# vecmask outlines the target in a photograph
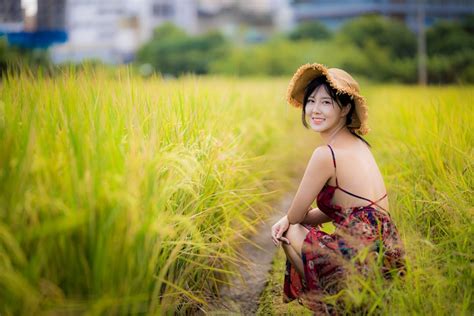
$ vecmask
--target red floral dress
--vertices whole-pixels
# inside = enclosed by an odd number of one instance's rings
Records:
[[[301,278],[289,260],[286,260],[286,268],[284,281],[283,302],[288,303],[295,299],[301,304],[318,314],[337,314],[334,306],[324,303],[321,299],[326,295],[332,295],[338,293],[344,286],[344,279],[351,267],[355,268],[360,272],[368,271],[367,261],[353,260],[360,250],[368,247],[369,251],[374,257],[383,256],[382,273],[386,279],[390,279],[393,273],[400,275],[405,275],[405,252],[396,227],[390,217],[389,213],[377,204],[386,194],[375,202],[351,193],[339,187],[336,175],[336,186],[325,185],[317,197],[317,204],[319,209],[331,218],[336,228],[333,234],[324,233],[319,227],[305,225],[309,231],[303,243],[301,254],[304,267],[304,278]],[[351,195],[369,201],[370,205],[345,209],[337,205],[332,205],[331,201],[337,188]],[[333,149],[328,145],[332,154],[334,167],[336,168],[336,162]]]

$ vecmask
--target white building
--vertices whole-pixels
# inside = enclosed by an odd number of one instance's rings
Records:
[[[188,31],[196,28],[197,18],[197,8],[195,0],[181,0],[177,1],[165,0],[106,0],[102,1],[80,0],[66,0],[65,13],[65,27],[68,34],[68,41],[64,44],[51,46],[51,55],[54,62],[73,61],[77,62],[87,59],[98,59],[112,64],[127,62],[133,59],[135,52],[142,44],[150,39],[153,33],[153,29],[165,22],[170,21]]]

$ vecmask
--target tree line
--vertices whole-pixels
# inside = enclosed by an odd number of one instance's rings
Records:
[[[293,32],[278,34],[263,43],[237,45],[218,32],[213,32],[198,36],[190,36],[172,24],[164,24],[156,29],[151,40],[137,52],[136,65],[150,65],[153,70],[163,74],[178,75],[190,72],[200,74],[223,74],[240,76],[255,75],[284,76],[292,74],[299,65],[309,62],[320,62],[332,67],[339,67],[372,80],[383,82],[415,83],[417,79],[417,36],[401,22],[379,15],[372,14],[362,16],[349,21],[336,31],[332,32],[321,23],[317,21],[301,23]],[[428,81],[432,83],[474,83],[474,16],[470,16],[460,21],[439,21],[426,30],[427,62]]]
[[[238,76],[287,76],[292,74],[297,67],[305,63],[319,62],[331,67],[338,67],[370,80],[384,82],[417,83],[417,42],[416,35],[400,21],[374,14],[369,14],[350,20],[336,31],[331,31],[318,21],[303,22],[289,33],[277,33],[266,41],[254,43],[239,43],[217,31],[195,36],[188,35],[185,31],[170,23],[163,24],[154,30],[152,38],[137,51],[133,65],[136,70],[144,75],[159,73],[165,76],[177,76],[188,73],[204,74],[218,74]],[[426,30],[426,58],[428,82],[436,84],[463,83],[474,83],[474,14],[458,21],[438,21]],[[47,72],[52,73],[61,66],[53,66],[45,50],[31,50],[9,46],[5,39],[0,38],[0,77],[10,65],[15,65],[14,69],[25,67],[34,69],[41,65]],[[69,64],[62,66],[82,68],[86,65],[96,65],[102,62],[95,60],[90,60],[79,65]]]

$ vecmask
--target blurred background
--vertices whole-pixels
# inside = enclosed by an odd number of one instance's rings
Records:
[[[361,278],[351,290],[331,298],[346,297],[349,306],[367,306],[368,313],[395,315],[474,315],[472,271],[474,240],[473,197],[474,135],[469,128],[474,120],[474,0],[431,1],[373,0],[0,0],[0,315],[194,315],[207,314],[224,284],[235,284],[240,266],[254,267],[238,250],[252,235],[267,238],[254,227],[287,206],[276,204],[291,197],[319,139],[301,125],[301,112],[286,105],[285,96],[289,78],[301,64],[317,62],[349,71],[363,87],[362,95],[368,99],[370,132],[367,136],[384,177],[390,199],[390,211],[406,245],[410,270],[405,281],[387,286],[381,277],[368,281]],[[286,257],[281,250],[275,259],[268,283],[254,277],[248,286],[268,284],[260,302],[261,315],[301,315],[291,307],[283,307],[282,289]]]
[[[289,76],[300,65],[307,62],[319,62],[331,67],[340,67],[359,76],[380,82],[421,83],[474,83],[474,0],[468,0],[411,0],[252,0],[103,0],[0,0],[0,69],[3,74],[7,67],[44,67],[52,72],[62,65],[79,65],[84,62],[111,65],[130,64],[145,77],[157,72],[165,76],[178,76],[184,73],[209,74],[222,74],[240,76]]]

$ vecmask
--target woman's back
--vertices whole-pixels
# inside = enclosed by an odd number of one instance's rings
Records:
[[[333,204],[338,205],[344,208],[364,206],[370,204],[369,200],[376,202],[377,205],[388,211],[389,207],[388,199],[383,178],[376,162],[368,146],[360,140],[337,146],[328,146],[332,151],[335,164],[334,173],[327,183],[331,186],[340,188],[334,192]]]

